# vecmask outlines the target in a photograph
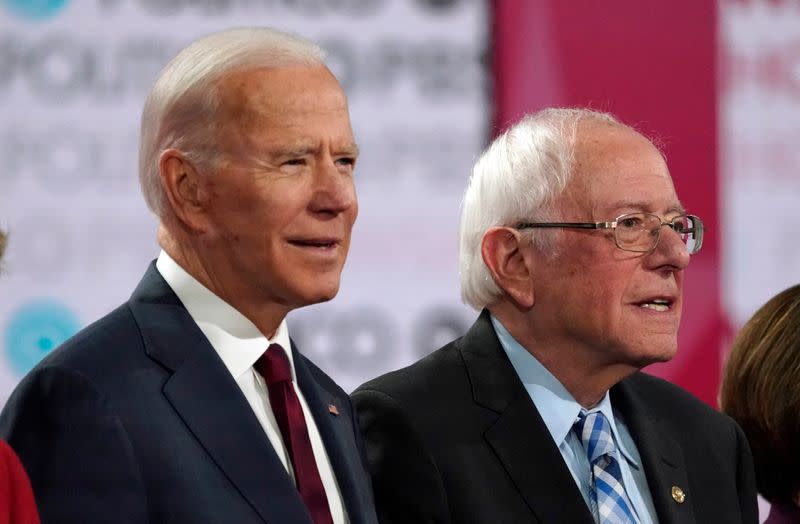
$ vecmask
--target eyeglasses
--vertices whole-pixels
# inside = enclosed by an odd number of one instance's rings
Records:
[[[623,250],[634,252],[648,253],[654,250],[659,242],[662,226],[668,226],[676,232],[687,247],[689,254],[696,254],[702,246],[704,227],[702,220],[698,217],[693,215],[679,215],[667,221],[662,220],[658,215],[647,213],[631,213],[622,215],[610,222],[559,222],[519,223],[514,227],[519,230],[534,228],[609,229],[613,229],[616,246]]]

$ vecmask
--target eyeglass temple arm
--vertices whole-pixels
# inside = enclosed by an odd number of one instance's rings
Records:
[[[518,229],[543,228],[564,228],[587,229],[597,229],[613,227],[610,223],[606,222],[590,223],[560,223],[556,222],[550,223],[523,223],[516,224],[515,228]]]

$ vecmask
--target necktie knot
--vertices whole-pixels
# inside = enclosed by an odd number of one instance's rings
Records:
[[[254,366],[259,373],[263,376],[268,386],[274,384],[281,382],[287,382],[291,381],[291,370],[288,358],[284,349],[278,344],[271,344],[262,356],[258,360]]]
[[[599,411],[588,413],[581,411],[575,424],[574,428],[583,445],[586,450],[590,462],[594,464],[604,456],[614,454],[615,448],[611,428],[609,423],[603,413]]]

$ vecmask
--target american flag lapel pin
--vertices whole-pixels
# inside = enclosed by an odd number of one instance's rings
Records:
[[[333,404],[328,404],[328,409],[329,413],[334,415],[338,417],[339,413],[337,406]]]

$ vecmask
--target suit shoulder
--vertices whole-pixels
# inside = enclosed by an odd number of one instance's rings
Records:
[[[729,424],[733,421],[726,415],[716,410],[686,390],[665,380],[643,372],[639,372],[630,377],[623,382],[633,389],[638,397],[646,400],[648,407],[666,418],[679,418],[685,421],[702,421],[706,424],[712,421],[723,424]]]
[[[466,380],[465,367],[459,349],[460,339],[457,339],[406,367],[387,373],[366,382],[355,390],[354,394],[366,391],[378,391],[398,399],[411,396],[438,394],[452,388],[454,383],[460,380]]]
[[[23,404],[36,400],[43,402],[85,400],[102,398],[104,390],[111,389],[130,368],[130,357],[126,356],[125,346],[142,346],[140,334],[127,303],[123,305],[82,329],[55,349],[26,374],[14,390],[6,407],[16,402]]]
[[[55,349],[34,368],[31,373],[35,373],[47,368],[64,368],[71,369],[88,377],[94,376],[97,370],[102,370],[106,374],[113,369],[126,366],[126,347],[141,348],[143,344],[138,327],[129,307],[126,303],[81,330]]]

